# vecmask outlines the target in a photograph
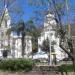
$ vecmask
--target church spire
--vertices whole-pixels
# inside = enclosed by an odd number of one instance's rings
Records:
[[[50,9],[48,7],[48,14],[50,14]]]
[[[8,14],[8,10],[7,5],[8,7],[7,3],[7,0],[4,0],[4,8],[5,14]]]
[[[7,6],[8,8],[7,1],[8,0],[4,0],[4,18],[8,20],[10,19],[9,13],[8,10]]]
[[[48,14],[50,14],[50,4],[48,2]]]
[[[4,0],[4,7],[7,8],[7,0]]]

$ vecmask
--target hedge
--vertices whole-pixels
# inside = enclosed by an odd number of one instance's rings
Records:
[[[60,66],[59,69],[60,72],[73,72],[74,70],[73,65],[69,64],[64,64]]]
[[[4,60],[0,61],[0,69],[3,70],[5,70],[16,71],[23,70],[28,71],[32,69],[33,65],[34,64],[32,60],[28,59],[6,59],[8,60]]]

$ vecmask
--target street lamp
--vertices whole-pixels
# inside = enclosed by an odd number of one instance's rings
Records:
[[[49,65],[52,65],[51,53],[51,42],[52,36],[50,32],[49,34],[49,38],[48,36],[49,40],[49,49],[50,47],[49,52]]]

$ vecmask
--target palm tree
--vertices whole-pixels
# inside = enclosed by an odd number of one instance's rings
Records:
[[[30,33],[28,34],[32,36],[32,54],[36,52],[37,52],[38,48],[38,36],[40,36],[41,30],[41,28],[36,27],[33,21],[31,20],[29,20],[29,22],[28,20],[26,24],[27,28],[26,26],[27,30],[28,33]]]
[[[38,41],[38,37],[40,33],[41,29],[36,28],[36,26],[35,26],[33,21],[31,20],[30,20],[25,23],[23,22],[25,21],[20,20],[17,24],[15,28],[11,28],[15,30],[13,31],[16,31],[18,36],[19,35],[21,34],[22,38],[21,37],[22,47],[22,57],[24,57],[25,51],[25,35],[31,35],[32,37],[32,43],[33,41],[32,45],[32,49],[35,49],[33,48],[37,49],[38,47],[38,43],[37,45]],[[31,54],[32,54],[32,53],[31,52]]]
[[[27,21],[26,26],[29,26],[27,28],[27,32],[30,33],[28,34],[32,36],[32,53],[31,53],[33,57],[33,53],[35,53],[37,51],[38,47],[38,35],[39,29],[38,31],[33,21],[32,20],[28,20],[30,21]]]
[[[25,54],[24,50],[25,52],[25,38],[24,40],[26,32],[25,25],[24,21],[19,21],[17,25],[16,24],[16,29],[17,35],[20,35],[21,33],[22,39],[21,37],[22,47],[22,57],[24,57],[24,52]]]

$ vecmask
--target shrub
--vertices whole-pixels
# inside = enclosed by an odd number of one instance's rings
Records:
[[[5,70],[15,71],[22,70],[28,71],[32,69],[33,65],[34,64],[32,60],[26,59],[9,59],[7,60],[2,60],[0,63],[0,69]]]
[[[64,72],[73,72],[74,70],[73,65],[65,64],[64,64],[59,67],[59,71]]]

